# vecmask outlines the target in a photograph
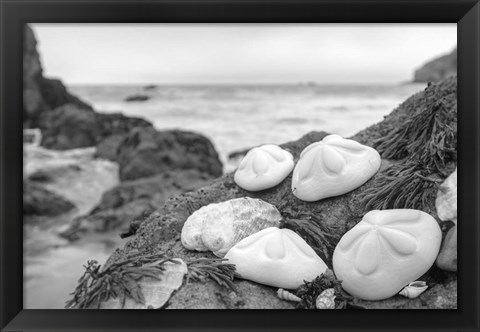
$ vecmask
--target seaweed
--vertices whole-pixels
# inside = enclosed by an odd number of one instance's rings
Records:
[[[233,283],[233,279],[240,276],[236,273],[235,264],[223,263],[228,259],[206,258],[200,258],[198,259],[187,263],[188,270],[187,279],[187,284],[191,278],[193,281],[204,281],[207,279],[211,279],[222,287],[236,291],[236,287]]]
[[[364,191],[361,203],[364,207],[364,211],[368,211],[374,209],[384,209],[403,208],[422,209],[427,206],[434,196],[442,180],[428,175],[426,170],[412,161],[405,164],[394,164],[388,167],[383,173],[378,175],[373,181],[373,185]]]
[[[335,249],[335,245],[338,241],[337,234],[342,234],[341,224],[337,223],[326,224],[316,216],[307,213],[295,212],[290,208],[284,208],[282,214],[284,217],[284,227],[292,230],[300,234],[315,251],[318,254],[324,259],[329,260],[330,254]]]
[[[335,292],[335,309],[346,309],[349,307],[359,308],[355,305],[353,303],[355,299],[344,291],[341,286],[341,281],[336,279],[335,275],[331,270],[327,269],[325,272],[310,282],[306,282],[297,289],[296,294],[302,300],[296,304],[296,309],[316,309],[316,299],[325,289],[333,288]]]
[[[97,261],[90,259],[85,267],[85,272],[79,280],[76,289],[70,295],[74,296],[66,302],[65,309],[70,309],[99,308],[101,303],[118,297],[123,308],[127,298],[131,298],[138,303],[145,304],[145,299],[140,286],[139,281],[144,277],[154,278],[160,281],[162,275],[165,270],[164,264],[168,262],[179,264],[179,262],[169,258],[165,258],[163,254],[135,254],[129,256],[110,265],[102,270]]]
[[[445,166],[450,161],[456,161],[457,157],[456,136],[457,132],[456,123],[456,107],[449,108],[444,99],[436,100],[435,89],[428,87],[425,90],[425,94],[427,109],[420,108],[411,118],[407,120],[399,127],[392,130],[384,137],[374,142],[374,146],[384,158],[398,160],[406,158],[409,160],[415,160],[417,164],[425,168],[428,174],[439,173],[446,176]]]

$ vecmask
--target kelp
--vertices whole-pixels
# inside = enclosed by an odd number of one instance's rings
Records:
[[[296,309],[316,309],[316,299],[325,289],[333,288],[335,292],[335,309],[361,308],[353,303],[355,299],[344,291],[341,286],[341,281],[337,280],[334,274],[331,270],[327,269],[324,273],[309,282],[306,282],[297,289],[296,294],[302,300],[296,304]]]
[[[89,260],[85,267],[85,272],[79,280],[76,289],[70,295],[74,296],[66,302],[65,309],[83,309],[88,308],[95,309],[100,307],[101,303],[113,299],[119,298],[123,309],[126,299],[130,298],[138,303],[145,304],[145,298],[139,283],[141,278],[148,277],[160,280],[165,269],[164,264],[168,262],[179,264],[179,262],[166,257],[162,254],[134,254],[112,264],[103,270],[96,260]]]
[[[212,279],[214,281],[220,286],[231,290],[236,291],[236,287],[233,283],[234,278],[238,276],[234,264],[224,263],[227,259],[213,258],[200,258],[187,263],[188,270],[187,279],[187,284],[191,278],[191,280],[203,282],[208,279]]]
[[[290,207],[285,207],[281,212],[284,217],[284,227],[292,230],[301,235],[304,240],[309,244],[322,259],[329,260],[330,254],[335,250],[335,245],[339,240],[335,234],[342,234],[341,224],[337,223],[328,223],[324,222],[315,216],[307,212],[293,211]]]
[[[442,180],[430,176],[425,169],[414,162],[411,161],[405,164],[394,164],[390,166],[375,178],[372,185],[362,193],[363,197],[361,200],[365,212],[376,209],[382,210],[387,209],[402,208],[421,209],[426,206],[434,197],[438,187]]]
[[[437,90],[434,85],[429,84],[423,95],[425,107],[419,107],[416,113],[397,128],[393,128],[386,136],[374,142],[374,146],[383,157],[387,159],[402,160],[402,162],[390,166],[376,176],[373,180],[372,186],[363,192],[361,202],[364,206],[364,210],[402,208],[424,209],[431,202],[440,183],[450,172],[453,164],[457,159],[457,113],[456,104],[446,97],[439,98]]]
[[[145,304],[145,298],[139,282],[144,276],[160,280],[165,270],[164,264],[168,262],[178,264],[180,263],[172,258],[168,258],[163,254],[135,254],[109,265],[103,271],[97,261],[89,260],[75,290],[71,294],[72,298],[66,302],[65,308],[72,309],[99,308],[102,302],[118,298],[123,308],[128,297],[138,303]],[[221,286],[236,291],[233,281],[238,275],[235,271],[235,265],[223,262],[227,259],[207,258],[200,258],[187,263],[187,283],[191,280],[202,282],[211,279]]]
[[[447,176],[445,166],[450,161],[456,161],[457,157],[457,137],[456,139],[457,129],[456,121],[457,115],[457,111],[456,106],[450,108],[446,103],[445,99],[438,99],[434,89],[429,86],[424,91],[426,109],[419,108],[417,112],[400,126],[392,130],[384,137],[374,142],[374,146],[383,158],[399,160],[405,158],[410,161],[414,161],[425,169],[428,174],[439,173]]]

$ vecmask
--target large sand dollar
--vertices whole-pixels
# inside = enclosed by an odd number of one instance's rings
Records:
[[[301,154],[298,162],[294,169],[292,179],[292,190],[294,195],[300,199],[306,201],[315,201],[330,197],[341,195],[351,191],[359,187],[372,177],[379,169],[381,162],[380,156],[376,150],[349,139],[345,139],[338,135],[328,135],[319,142],[311,144],[304,149]]]
[[[304,281],[310,281],[325,271],[327,267],[323,261],[307,243],[296,233],[288,229],[281,229],[274,227],[269,227],[244,239],[231,248],[225,256],[229,261],[229,263],[235,264],[237,272],[243,278],[259,283],[271,286],[289,289],[295,289],[302,285]]]
[[[333,257],[333,268],[338,279],[342,281],[342,287],[351,294],[364,300],[379,300],[391,297],[397,293],[405,286],[423,275],[433,264],[438,254],[442,236],[440,228],[433,217],[422,211],[410,209],[393,209],[380,211],[376,210],[368,212],[361,221],[343,236],[335,249]]]

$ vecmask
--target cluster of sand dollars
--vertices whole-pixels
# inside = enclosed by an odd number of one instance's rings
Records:
[[[287,289],[297,289],[306,281],[312,280],[327,270],[327,265],[299,235],[288,229],[282,229],[282,218],[275,206],[261,200],[245,197],[203,207],[192,214],[185,223],[181,235],[182,243],[187,249],[201,251],[212,251],[216,256],[228,258],[229,263],[235,264],[238,273],[242,278],[266,285]],[[394,209],[390,210],[373,210],[365,214],[362,220],[342,237],[335,248],[333,256],[333,269],[337,278],[342,281],[342,288],[352,295],[365,300],[381,300],[399,293],[408,297],[415,297],[426,289],[426,284],[413,282],[428,271],[435,261],[440,249],[442,234],[437,222],[432,216],[419,210],[409,209]],[[234,176],[235,183],[247,191],[259,191],[274,187],[285,180],[292,171],[292,192],[298,198],[305,201],[315,201],[348,193],[368,181],[380,168],[381,158],[375,149],[336,135],[329,135],[322,140],[306,147],[295,166],[293,157],[289,152],[275,145],[266,145],[252,149],[244,157]]]

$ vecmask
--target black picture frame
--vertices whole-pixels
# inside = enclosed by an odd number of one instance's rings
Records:
[[[62,0],[0,0],[1,42],[0,180],[1,290],[0,328],[4,331],[101,331],[148,330],[175,331],[206,330],[292,331],[309,330],[344,331],[357,330],[361,331],[388,330],[477,331],[479,327],[479,208],[479,181],[480,49],[480,5],[478,0],[332,0],[321,1],[287,0],[256,1],[246,0],[169,0],[165,1],[127,0]],[[154,311],[62,310],[23,310],[22,192],[22,40],[24,23],[118,23],[122,22],[143,23],[155,22],[208,23],[316,23],[458,23],[458,122],[459,216],[458,235],[459,239],[458,310],[392,310],[388,311],[366,310],[281,311],[277,310],[243,311],[192,311],[186,310]]]

